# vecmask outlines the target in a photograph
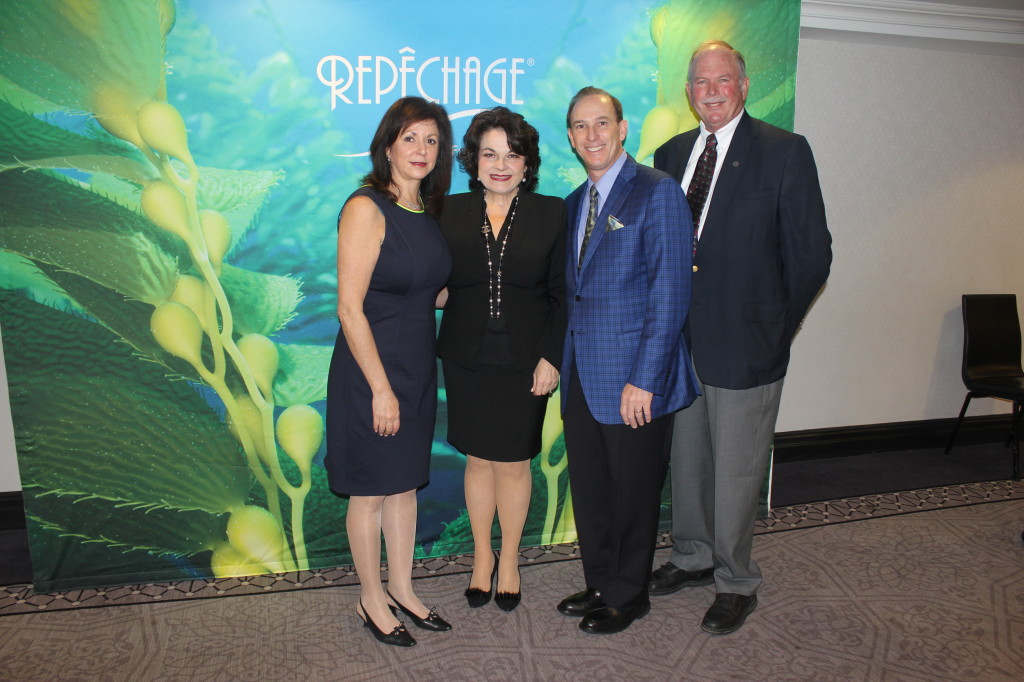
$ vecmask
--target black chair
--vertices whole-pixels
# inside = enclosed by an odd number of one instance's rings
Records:
[[[1020,480],[1020,433],[1021,419],[1024,412],[1024,369],[1021,361],[1022,339],[1015,294],[995,294],[991,295],[962,295],[962,308],[964,327],[962,378],[968,392],[945,451],[948,455],[954,443],[970,401],[975,397],[987,397],[1013,401],[1012,424],[1013,479]]]

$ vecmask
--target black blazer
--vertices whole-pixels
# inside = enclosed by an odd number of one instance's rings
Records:
[[[562,198],[521,192],[502,267],[502,311],[505,318],[514,365],[518,369],[533,369],[541,356],[560,369],[565,328],[564,272],[567,217]],[[472,192],[446,197],[439,223],[452,251],[453,269],[448,284],[448,299],[444,309],[438,340],[438,356],[471,369],[476,368],[489,313],[489,277],[485,244],[481,231],[483,220],[483,192]]]
[[[789,361],[791,341],[817,293],[828,277],[832,257],[831,241],[813,155],[805,138],[750,117],[745,111],[732,139],[709,204],[702,235],[694,258],[691,307],[684,333],[691,349],[695,370],[703,382],[721,388],[744,389],[771,383],[785,376]],[[681,180],[699,132],[698,128],[671,138],[655,152],[654,165]]]

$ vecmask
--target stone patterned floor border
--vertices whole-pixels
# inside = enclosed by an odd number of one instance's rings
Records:
[[[205,579],[62,591],[49,593],[36,593],[31,584],[0,586],[0,616],[229,596],[239,596],[304,589],[315,589],[355,584],[357,580],[353,566],[337,567],[239,578]],[[1004,480],[965,484],[841,499],[775,508],[767,518],[757,520],[755,534],[779,532],[978,504],[1024,499],[1024,481]],[[473,564],[469,554],[416,560],[413,571],[413,578],[468,572]],[[575,543],[524,548],[521,554],[521,565],[525,566],[579,558],[579,546]],[[658,547],[666,547],[672,543],[668,532],[659,535]]]

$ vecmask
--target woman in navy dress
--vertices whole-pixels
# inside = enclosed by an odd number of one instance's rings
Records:
[[[378,641],[402,647],[416,644],[397,616],[400,609],[417,627],[438,632],[452,628],[414,594],[411,579],[417,511],[416,490],[427,484],[436,407],[435,300],[449,276],[452,256],[435,220],[451,181],[452,131],[444,108],[416,96],[397,100],[384,115],[370,146],[372,170],[343,206],[338,223],[338,313],[341,325],[329,372],[327,416],[327,467],[331,489],[349,498],[345,525],[361,590],[357,614]],[[383,531],[389,572],[386,592],[380,579],[381,535]]]

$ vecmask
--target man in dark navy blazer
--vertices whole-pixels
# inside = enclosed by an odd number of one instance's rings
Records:
[[[672,453],[673,550],[668,563],[653,571],[650,594],[667,594],[684,587],[715,583],[717,594],[700,627],[707,632],[724,635],[738,629],[755,606],[762,573],[750,555],[758,500],[767,467],[792,340],[806,312],[828,276],[831,262],[831,243],[815,164],[807,139],[750,117],[744,109],[749,84],[742,55],[722,40],[702,43],[691,57],[686,93],[701,122],[698,128],[672,138],[656,151],[654,165],[676,177],[693,201],[692,177],[699,172],[699,159],[710,144],[717,152],[709,190],[695,233],[691,309],[685,332],[703,395],[675,417]]]
[[[696,382],[681,331],[687,314],[692,255],[689,236],[679,226],[692,221],[684,192],[670,175],[637,164],[622,148],[628,129],[620,102],[605,91],[588,86],[571,100],[566,118],[570,142],[586,168],[589,179],[566,199],[569,223],[566,282],[568,325],[563,355],[562,407],[573,509],[581,549],[586,589],[561,601],[557,609],[565,615],[581,617],[580,630],[598,635],[622,631],[649,611],[648,584],[656,537],[661,489],[668,464],[672,413],[691,403],[696,395]]]

